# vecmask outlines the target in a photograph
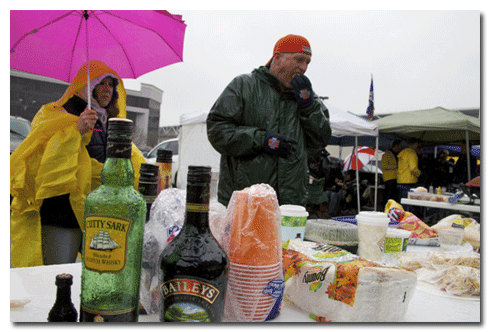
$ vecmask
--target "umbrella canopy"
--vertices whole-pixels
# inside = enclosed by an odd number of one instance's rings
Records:
[[[472,117],[456,111],[451,111],[441,107],[437,107],[432,109],[394,113],[394,114],[375,120],[374,123],[378,125],[380,133],[390,133],[405,138],[413,137],[419,139],[423,142],[435,143],[441,144],[465,141],[468,133],[470,142],[478,144],[480,140],[480,119]]]
[[[376,152],[373,148],[362,146],[352,153],[347,156],[344,163],[344,171],[347,171],[351,169],[355,170],[360,169],[368,164],[374,157]]]
[[[79,70],[89,59],[102,61],[117,72],[121,78],[135,78],[154,70],[183,60],[183,42],[186,25],[184,24],[180,15],[173,15],[165,11],[135,10],[108,11],[98,10],[10,10],[10,68],[71,82]]]

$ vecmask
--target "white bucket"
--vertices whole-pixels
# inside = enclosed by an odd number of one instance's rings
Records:
[[[281,205],[280,207],[281,215],[282,241],[286,241],[290,239],[295,239],[299,234],[302,240],[304,236],[306,225],[306,221],[309,214],[303,206],[293,205]]]
[[[405,252],[407,248],[408,243],[411,233],[410,231],[399,229],[388,228],[383,247],[383,253],[390,253]]]

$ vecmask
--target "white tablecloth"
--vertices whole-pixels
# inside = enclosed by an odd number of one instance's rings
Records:
[[[10,269],[10,300],[27,299],[31,300],[23,308],[10,311],[10,322],[46,322],[49,311],[54,303],[56,296],[55,276],[59,273],[69,273],[73,275],[72,298],[74,305],[79,313],[79,303],[81,272],[81,263]],[[409,305],[404,321],[409,322],[480,322],[480,299],[461,299],[438,291],[419,282]],[[293,306],[283,302],[281,314],[269,323],[280,322],[314,322],[307,313]],[[139,315],[139,322],[158,322],[158,315]],[[438,248],[431,247],[409,246],[408,251],[417,251],[438,250]]]

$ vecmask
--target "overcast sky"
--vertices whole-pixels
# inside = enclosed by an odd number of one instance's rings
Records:
[[[325,10],[305,11],[238,10],[228,11],[168,10],[174,14],[181,14],[187,25],[184,46],[184,61],[144,75],[136,80],[125,80],[126,89],[140,90],[140,82],[150,83],[163,91],[160,126],[180,124],[180,114],[209,109],[229,82],[237,75],[250,72],[270,59],[275,42],[286,34],[298,34],[308,38],[312,49],[312,60],[306,73],[312,83],[314,91],[321,96],[328,96],[328,103],[355,114],[364,115],[368,104],[370,80],[373,74],[375,114],[424,109],[440,106],[450,109],[480,108],[480,11],[461,10],[455,11],[364,11],[329,11]]]

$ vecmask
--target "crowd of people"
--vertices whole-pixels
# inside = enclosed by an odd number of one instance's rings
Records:
[[[385,188],[383,198],[383,206],[390,198],[400,203],[402,198],[407,198],[408,192],[412,189],[420,186],[436,192],[438,187],[448,189],[459,186],[462,183],[468,182],[467,153],[467,146],[465,141],[460,144],[461,149],[456,162],[449,155],[449,151],[446,149],[439,150],[435,158],[433,153],[424,154],[422,144],[416,139],[410,139],[407,141],[408,147],[402,150],[402,141],[397,139],[392,142],[392,147],[383,154],[381,163]],[[479,171],[476,158],[470,154],[470,180],[479,175]]]
[[[381,159],[381,165],[384,190],[380,197],[383,208],[391,198],[401,204],[401,198],[407,198],[410,190],[417,187],[433,188],[435,194],[438,187],[448,190],[456,188],[462,183],[468,182],[467,165],[467,147],[465,141],[460,144],[461,149],[456,162],[449,154],[447,149],[440,150],[435,157],[433,153],[424,154],[422,145],[417,139],[410,139],[406,141],[407,146],[403,149],[404,141],[396,138],[392,143],[391,148],[385,151]],[[309,168],[308,204],[307,208],[311,218],[319,218],[323,219],[343,215],[356,215],[358,206],[356,173],[354,170],[342,171],[342,166],[337,159],[329,159],[325,150],[320,161],[310,161]],[[365,180],[359,183],[359,190],[361,207],[368,204],[370,192],[368,188],[369,183]],[[475,157],[470,154],[470,180],[479,175],[479,168]],[[416,209],[416,207],[404,206],[408,210]],[[416,213],[421,211],[411,211]]]
[[[358,207],[356,171],[351,169],[346,172],[342,171],[342,165],[338,159],[328,159],[328,152],[324,150],[319,161],[310,161],[309,166],[309,172],[308,201],[307,208],[310,219],[326,219],[337,216],[344,215],[357,215]],[[359,182],[360,204],[362,206],[368,203],[369,195],[368,184],[367,179]]]

